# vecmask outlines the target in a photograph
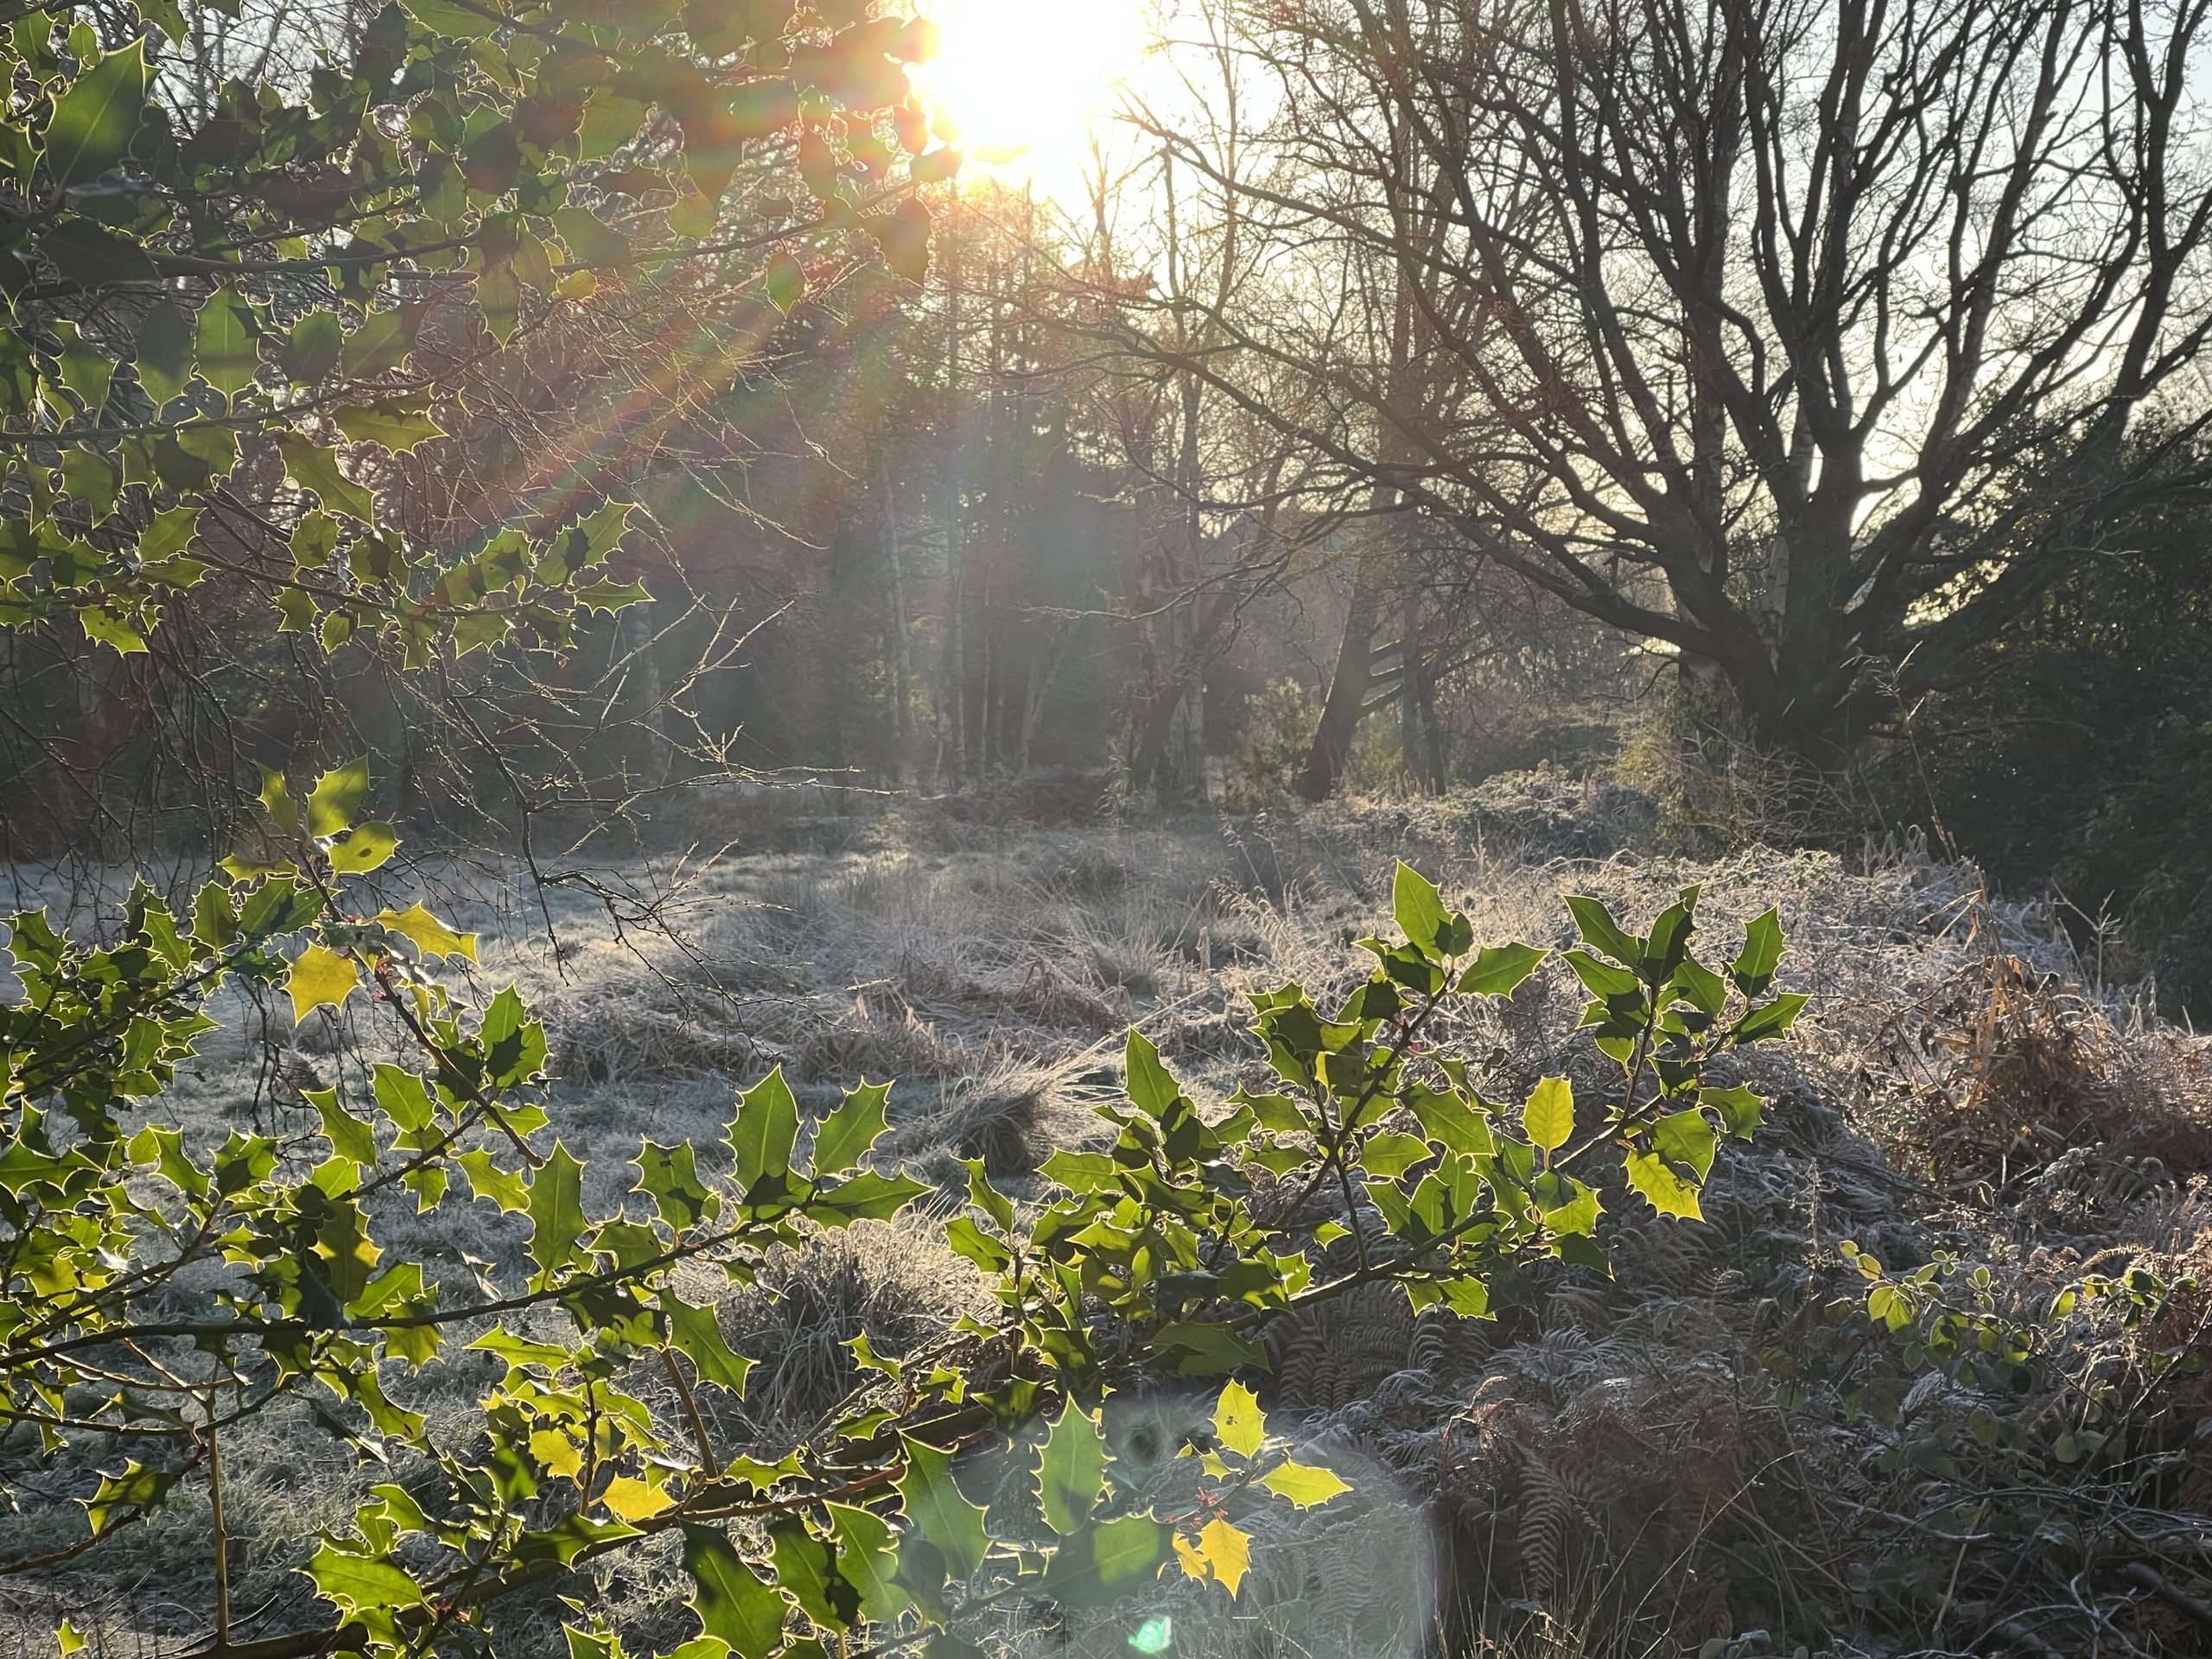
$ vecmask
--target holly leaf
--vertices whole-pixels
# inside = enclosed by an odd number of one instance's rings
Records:
[[[325,509],[344,513],[366,524],[374,516],[373,499],[365,488],[346,478],[339,468],[336,453],[299,435],[289,433],[279,435],[278,446],[283,458],[286,472],[296,486],[315,493]]]
[[[159,273],[141,242],[86,219],[68,219],[43,232],[38,244],[66,281],[86,289],[156,282]]]
[[[254,383],[259,363],[257,345],[258,321],[253,308],[234,287],[226,284],[211,294],[200,308],[194,327],[194,355],[200,373],[211,387],[230,397]]]
[[[670,1292],[663,1291],[659,1300],[667,1319],[671,1344],[690,1358],[700,1379],[741,1395],[753,1362],[736,1354],[726,1344],[714,1308],[689,1305]]]
[[[779,1066],[753,1089],[742,1092],[727,1138],[736,1158],[733,1178],[741,1193],[748,1192],[763,1177],[787,1173],[798,1126],[797,1104]]]
[[[1730,966],[1730,973],[1738,989],[1749,998],[1762,994],[1775,976],[1783,951],[1783,937],[1777,910],[1770,908],[1746,925],[1744,948]]]
[[[334,871],[340,874],[360,874],[374,870],[388,861],[397,846],[397,837],[392,824],[374,821],[354,827],[334,840],[328,852]]]
[[[1446,916],[1438,887],[1402,860],[1396,865],[1393,890],[1393,912],[1397,925],[1409,942],[1427,951],[1435,950]]]
[[[1717,1135],[1701,1109],[1695,1108],[1659,1117],[1652,1125],[1653,1148],[1670,1163],[1688,1167],[1700,1182],[1708,1175],[1715,1155]]]
[[[581,1185],[582,1165],[557,1141],[551,1154],[530,1179],[526,1207],[533,1224],[528,1247],[530,1255],[540,1269],[540,1278],[549,1281],[557,1268],[587,1259],[579,1243],[587,1224],[582,1205]]]
[[[1096,1421],[1070,1401],[1065,1402],[1058,1417],[1052,1421],[1039,1458],[1037,1476],[1039,1499],[1047,1524],[1062,1536],[1072,1535],[1087,1524],[1104,1484],[1105,1454],[1103,1435]]]
[[[703,1526],[683,1526],[683,1567],[696,1586],[687,1603],[697,1615],[706,1635],[723,1642],[743,1659],[762,1659],[780,1646],[786,1604],[781,1595],[755,1575],[721,1531]]]
[[[891,1084],[863,1084],[848,1091],[837,1108],[823,1119],[816,1133],[810,1162],[816,1174],[837,1174],[855,1167],[887,1128],[885,1107]]]
[[[787,315],[804,298],[807,284],[805,274],[798,261],[787,252],[779,252],[768,262],[763,272],[762,282],[766,296],[779,314]]]
[[[866,1509],[834,1502],[827,1504],[831,1528],[839,1546],[836,1565],[839,1576],[859,1594],[861,1611],[870,1620],[887,1624],[911,1604],[910,1597],[895,1583],[895,1557],[887,1522]]]
[[[343,766],[321,774],[309,794],[307,810],[308,833],[320,836],[332,836],[351,826],[353,816],[369,785],[368,761],[365,755]]]
[[[158,408],[182,392],[191,376],[193,327],[182,311],[170,299],[162,298],[147,308],[137,332],[135,365],[140,384]]]
[[[1265,1437],[1265,1420],[1255,1395],[1243,1383],[1233,1380],[1224,1386],[1211,1418],[1217,1440],[1231,1451],[1248,1459],[1256,1454]]]
[[[1574,1110],[1571,1085],[1564,1077],[1548,1077],[1541,1080],[1527,1099],[1522,1110],[1522,1126],[1532,1144],[1548,1154],[1565,1145],[1573,1131]]]
[[[423,1599],[416,1581],[404,1570],[384,1560],[340,1549],[326,1539],[304,1569],[315,1583],[319,1592],[346,1614],[423,1605]]]
[[[385,909],[375,918],[383,926],[408,938],[425,955],[461,956],[472,962],[477,961],[477,933],[461,933],[448,926],[417,901],[403,912]]]
[[[1730,1088],[1705,1088],[1699,1090],[1699,1104],[1718,1111],[1731,1137],[1749,1140],[1762,1122],[1764,1102],[1751,1089],[1741,1085]]]
[[[340,1102],[335,1088],[303,1091],[303,1097],[318,1111],[322,1132],[338,1155],[365,1167],[373,1167],[377,1160],[377,1149],[372,1125],[347,1111]]]
[[[473,1196],[490,1199],[504,1212],[520,1211],[527,1207],[529,1195],[520,1177],[495,1165],[489,1152],[481,1147],[462,1152],[454,1159],[470,1184]]]
[[[104,607],[96,605],[79,608],[75,613],[81,629],[88,641],[106,644],[122,656],[146,652],[149,647],[143,635],[129,623],[112,614]]]
[[[1457,988],[1460,993],[1496,996],[1510,995],[1542,963],[1548,952],[1523,944],[1516,943],[1484,948],[1462,976]]]
[[[674,1500],[666,1490],[634,1477],[621,1476],[610,1482],[600,1496],[600,1501],[620,1519],[633,1524],[670,1508]]]
[[[972,1577],[985,1559],[990,1542],[985,1522],[986,1510],[969,1501],[952,1478],[950,1455],[946,1452],[902,1435],[908,1464],[906,1473],[896,1482],[906,1516],[922,1536],[943,1555],[957,1578]]]
[[[1222,1584],[1234,1599],[1250,1566],[1250,1535],[1232,1525],[1225,1517],[1217,1516],[1201,1530],[1196,1548],[1211,1579]]]
[[[1160,1060],[1155,1046],[1134,1028],[1129,1032],[1125,1046],[1126,1091],[1130,1101],[1154,1118],[1160,1116],[1181,1093],[1179,1084]]]
[[[1589,895],[1570,894],[1563,899],[1575,922],[1582,942],[1616,963],[1632,968],[1641,958],[1641,944],[1620,927],[1603,902]]]
[[[1656,1153],[1630,1152],[1625,1158],[1625,1173],[1630,1186],[1644,1198],[1658,1213],[1684,1219],[1703,1219],[1696,1189],[1676,1174]]]
[[[407,453],[425,441],[445,435],[444,430],[425,410],[388,404],[337,410],[332,418],[351,442],[375,442],[396,453]]]
[[[143,40],[133,40],[128,45],[101,55],[83,70],[55,102],[43,136],[48,169],[55,184],[62,189],[98,178],[118,164],[124,156],[143,118],[149,77]]]
[[[1302,1510],[1325,1503],[1351,1488],[1331,1469],[1286,1460],[1263,1477],[1261,1484]]]
[[[319,944],[311,944],[291,963],[285,986],[293,1004],[296,1025],[318,1007],[340,1005],[358,982],[358,970],[353,960]]]

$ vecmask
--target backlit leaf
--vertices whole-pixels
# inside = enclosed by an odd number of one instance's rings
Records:
[[[365,756],[320,775],[310,792],[307,807],[308,833],[320,837],[334,835],[349,827],[369,785],[368,759]]]
[[[1303,1510],[1325,1503],[1351,1488],[1331,1469],[1286,1460],[1263,1477],[1261,1484]]]
[[[1461,994],[1491,995],[1509,995],[1544,961],[1548,952],[1524,944],[1516,943],[1484,948],[1461,976],[1457,988]]]
[[[838,1107],[823,1119],[816,1133],[810,1159],[811,1167],[817,1174],[837,1174],[855,1167],[887,1129],[885,1109],[890,1084],[862,1084],[847,1092]]]
[[[526,1207],[533,1225],[528,1249],[543,1277],[549,1280],[557,1269],[587,1259],[578,1245],[587,1224],[582,1200],[582,1165],[557,1141],[552,1152],[530,1179]]]
[[[1655,1153],[1630,1152],[1625,1158],[1625,1173],[1629,1184],[1661,1214],[1684,1219],[1702,1219],[1696,1189],[1683,1180]]]
[[[409,452],[425,441],[444,435],[444,431],[425,410],[387,404],[337,410],[332,418],[351,442],[374,442],[397,453]]]
[[[715,1309],[710,1306],[695,1306],[664,1291],[659,1300],[667,1319],[671,1344],[691,1360],[700,1379],[741,1395],[753,1362],[733,1352],[722,1337]]]
[[[1051,1421],[1037,1470],[1039,1497],[1047,1524],[1064,1537],[1072,1535],[1086,1525],[1104,1484],[1105,1453],[1103,1436],[1096,1421],[1069,1401],[1064,1402],[1058,1418]]]
[[[1408,941],[1427,951],[1435,950],[1446,915],[1438,887],[1402,860],[1396,865],[1393,887],[1393,912],[1397,925]]]
[[[1242,1382],[1232,1381],[1224,1385],[1211,1416],[1216,1435],[1222,1444],[1240,1456],[1249,1459],[1257,1453],[1265,1436],[1265,1421],[1256,1396]]]
[[[63,188],[93,180],[114,168],[124,156],[143,118],[149,75],[143,41],[136,41],[100,56],[82,70],[56,101],[43,136],[47,168],[55,184]]]
[[[258,324],[253,307],[232,287],[227,284],[216,289],[202,304],[194,324],[194,355],[199,372],[210,386],[228,397],[241,391],[254,382],[259,363],[257,345]]]
[[[359,874],[377,869],[390,859],[398,842],[396,832],[390,823],[373,821],[353,827],[334,841],[328,851],[333,869],[340,874]]]
[[[416,901],[404,912],[383,911],[375,918],[389,930],[403,934],[426,955],[459,955],[474,963],[477,958],[477,933],[456,931]]]
[[[1200,1532],[1197,1548],[1212,1578],[1224,1586],[1234,1599],[1250,1564],[1250,1536],[1230,1523],[1225,1517],[1216,1516]]]
[[[897,1483],[906,1516],[918,1531],[945,1558],[957,1577],[970,1577],[980,1568],[989,1546],[983,1508],[969,1501],[954,1481],[950,1453],[902,1435],[907,1459],[907,1470]]]
[[[735,1157],[734,1178],[740,1192],[748,1192],[764,1177],[786,1173],[799,1124],[796,1102],[779,1067],[753,1089],[741,1092],[728,1138]]]
[[[1653,1124],[1652,1136],[1655,1150],[1671,1163],[1688,1166],[1700,1182],[1710,1172],[1718,1140],[1714,1130],[1701,1109],[1693,1109],[1661,1116]]]
[[[318,1007],[340,1005],[358,982],[358,969],[352,960],[318,944],[309,944],[291,963],[285,984],[295,1010],[296,1025]]]
[[[1563,1076],[1541,1078],[1526,1101],[1522,1113],[1522,1127],[1531,1143],[1548,1154],[1564,1146],[1573,1132],[1574,1109],[1571,1084]]]
[[[1180,1094],[1179,1086],[1161,1061],[1155,1046],[1135,1029],[1130,1030],[1124,1047],[1128,1095],[1131,1102],[1154,1117],[1159,1117]]]

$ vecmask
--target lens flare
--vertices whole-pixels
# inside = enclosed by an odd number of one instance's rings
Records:
[[[1173,1637],[1172,1619],[1166,1616],[1155,1616],[1147,1619],[1127,1639],[1128,1645],[1138,1654],[1150,1656],[1164,1653],[1171,1644]]]

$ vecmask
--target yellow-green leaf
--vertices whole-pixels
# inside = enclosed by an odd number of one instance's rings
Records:
[[[315,782],[308,801],[308,823],[309,832],[316,836],[333,836],[352,825],[353,815],[369,786],[368,759],[365,756],[321,774]]]
[[[148,652],[148,646],[143,635],[130,624],[111,614],[101,606],[95,605],[80,608],[75,613],[87,640],[110,645],[120,656]]]
[[[128,45],[94,59],[56,99],[43,136],[48,167],[55,184],[64,188],[99,177],[122,160],[142,120],[149,78],[143,40],[133,40]]]
[[[325,509],[342,512],[365,524],[373,518],[373,500],[368,490],[344,476],[339,467],[335,453],[299,435],[287,433],[277,439],[287,474],[296,486],[315,493]]]
[[[1249,1567],[1250,1536],[1229,1522],[1225,1518],[1217,1516],[1201,1530],[1197,1547],[1212,1578],[1222,1584],[1234,1599]]]
[[[340,1103],[337,1089],[303,1090],[303,1097],[315,1109],[320,1117],[322,1132],[340,1156],[365,1167],[372,1167],[378,1160],[373,1126],[352,1114]]]
[[[666,1491],[631,1476],[620,1476],[609,1483],[601,1499],[609,1510],[626,1522],[636,1522],[669,1508],[673,1501]]]
[[[444,435],[444,431],[426,411],[391,404],[383,404],[336,410],[333,418],[350,442],[378,443],[395,452],[407,452],[427,440]]]
[[[1243,1383],[1231,1380],[1222,1389],[1212,1418],[1216,1435],[1223,1445],[1247,1459],[1257,1453],[1265,1436],[1264,1417],[1255,1395]]]
[[[1696,1189],[1676,1175],[1656,1153],[1630,1152],[1625,1159],[1625,1174],[1630,1186],[1649,1201],[1658,1213],[1687,1219],[1703,1219]]]
[[[295,1008],[296,1023],[303,1020],[316,1007],[340,1005],[358,982],[358,969],[350,959],[318,944],[310,944],[291,964],[285,985]]]
[[[1564,1146],[1573,1132],[1574,1109],[1571,1085],[1564,1077],[1548,1077],[1541,1080],[1529,1096],[1522,1112],[1522,1126],[1532,1144],[1548,1154]]]
[[[587,1259],[578,1245],[586,1225],[581,1188],[582,1165],[557,1141],[552,1152],[530,1179],[526,1207],[533,1225],[527,1249],[547,1281],[561,1267]]]
[[[519,1176],[496,1165],[487,1149],[479,1147],[461,1153],[455,1160],[468,1181],[474,1196],[492,1200],[504,1212],[524,1211],[528,1202],[525,1185]]]
[[[1039,1497],[1047,1525],[1063,1536],[1072,1535],[1087,1523],[1104,1484],[1105,1456],[1102,1433],[1096,1421],[1070,1401],[1064,1404],[1059,1416],[1051,1422],[1037,1471]]]
[[[1321,1504],[1350,1490],[1350,1485],[1329,1468],[1286,1460],[1262,1478],[1262,1484],[1302,1510]]]
[[[257,315],[251,305],[232,287],[226,285],[215,290],[200,307],[194,327],[194,354],[199,371],[210,386],[229,397],[253,384],[259,364]]]
[[[477,961],[477,933],[457,931],[433,915],[418,900],[404,912],[383,911],[375,918],[381,925],[410,939],[424,955],[461,956],[472,962]]]
[[[397,846],[397,834],[391,823],[374,821],[355,826],[335,840],[330,847],[329,856],[334,871],[341,874],[358,874],[374,870],[389,860]]]

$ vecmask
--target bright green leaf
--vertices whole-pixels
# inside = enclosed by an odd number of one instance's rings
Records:
[[[1522,1127],[1532,1145],[1548,1154],[1566,1145],[1574,1131],[1574,1106],[1571,1084],[1563,1076],[1541,1078],[1526,1101],[1522,1116]]]

